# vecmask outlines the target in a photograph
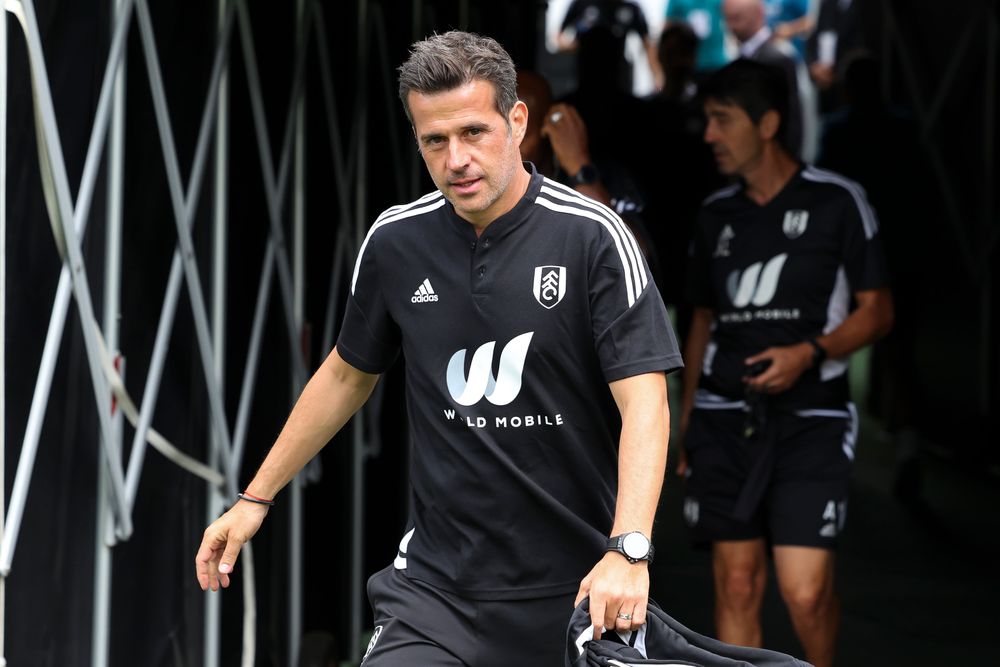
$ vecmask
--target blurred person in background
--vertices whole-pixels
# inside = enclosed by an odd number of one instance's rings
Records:
[[[647,162],[637,173],[645,201],[644,220],[659,258],[662,280],[657,281],[665,302],[675,308],[677,332],[684,336],[689,328],[691,308],[683,297],[687,250],[701,203],[707,195],[726,183],[716,169],[710,148],[703,142],[704,116],[697,95],[695,66],[699,40],[693,29],[685,21],[667,23],[662,33],[658,51],[665,80],[663,89],[651,98],[650,131],[643,143],[647,146]]]
[[[739,43],[739,56],[779,68],[785,75],[788,94],[788,115],[784,118],[786,149],[797,158],[802,158],[805,121],[801,82],[805,82],[805,72],[800,72],[796,54],[788,42],[776,36],[767,24],[763,0],[724,0],[723,7],[726,25]]]
[[[846,55],[852,51],[863,46],[863,39],[860,17],[860,0],[821,0],[815,27],[806,44],[806,61],[810,77],[820,92],[819,99],[819,109],[821,113],[827,113],[838,107],[843,99],[836,88]]]
[[[805,44],[806,40],[813,30],[815,23],[814,13],[810,5],[813,0],[764,0],[766,18],[768,25],[777,37],[788,41],[795,49],[800,59],[805,60]]]
[[[722,9],[722,0],[667,0],[665,18],[667,23],[682,21],[690,26],[700,41],[697,54],[696,69],[698,75],[701,79],[730,61],[726,51],[726,29]]]
[[[590,153],[587,127],[577,110],[570,103],[552,103],[551,87],[545,78],[533,71],[518,70],[518,98],[526,104],[529,113],[526,133],[521,145],[521,158],[534,164],[540,173],[564,184],[583,194],[612,208],[623,220],[635,236],[657,282],[661,282],[658,259],[643,220],[643,203],[634,180],[628,171],[619,163],[610,159],[600,162],[593,159]]]
[[[681,427],[684,455],[677,472],[686,476],[684,514],[696,544],[711,544],[715,593],[715,622],[719,640],[752,646],[762,646],[761,609],[771,554],[779,589],[808,660],[818,667],[831,667],[841,611],[834,587],[834,555],[846,516],[849,483],[857,435],[857,413],[850,401],[847,380],[847,356],[886,334],[892,326],[893,310],[876,218],[858,185],[842,176],[800,163],[781,142],[788,96],[781,70],[742,58],[717,72],[702,87],[707,124],[705,134],[722,172],[738,181],[706,198],[694,237],[687,290],[695,309],[685,351]]]
[[[641,40],[642,48],[653,76],[656,89],[662,85],[662,77],[656,57],[656,46],[650,35],[647,21],[639,4],[632,0],[574,0],[568,9],[557,42],[561,50],[574,52],[578,47],[580,38],[595,28],[605,28],[613,37],[617,46],[614,57],[619,85],[625,90],[631,91],[633,86],[633,65],[628,59],[626,49],[627,39],[630,34]]]

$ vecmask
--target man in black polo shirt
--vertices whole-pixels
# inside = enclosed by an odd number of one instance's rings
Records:
[[[588,594],[595,627],[625,632],[644,623],[648,586],[649,539],[665,466],[668,420],[664,373],[682,366],[665,310],[632,235],[611,210],[541,176],[518,155],[527,120],[526,106],[516,98],[514,64],[495,40],[451,31],[417,43],[400,71],[400,95],[425,162],[438,190],[412,203],[387,209],[373,224],[360,249],[339,342],[304,390],[278,440],[238,504],[208,528],[195,563],[202,588],[225,587],[241,544],[258,530],[270,500],[366,400],[379,377],[402,351],[406,358],[407,403],[412,441],[410,516],[393,565],[371,577],[368,587],[377,626],[364,662],[367,666],[560,664],[567,622],[574,605]]]
[[[788,98],[780,70],[742,59],[716,72],[702,88],[708,125],[705,134],[722,172],[740,179],[704,202],[692,248],[687,292],[696,309],[686,345],[682,428],[687,461],[679,471],[688,475],[684,512],[697,542],[712,542],[716,597],[715,619],[719,638],[730,643],[761,646],[760,611],[767,571],[767,547],[771,544],[779,586],[809,661],[820,667],[831,665],[840,610],[833,589],[833,551],[844,522],[849,477],[856,436],[856,416],[848,395],[846,356],[888,332],[893,316],[875,216],[859,186],[837,174],[800,164],[780,144]]]

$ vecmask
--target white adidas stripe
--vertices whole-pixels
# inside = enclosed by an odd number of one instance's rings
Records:
[[[579,204],[603,213],[608,217],[620,232],[626,245],[632,264],[632,268],[635,284],[640,286],[636,293],[640,293],[649,281],[642,260],[642,255],[637,242],[631,231],[618,214],[603,204],[582,196],[576,191],[560,183],[546,178],[541,191],[565,201]],[[561,191],[562,195],[558,194],[554,189]]]
[[[444,195],[439,190],[435,190],[426,194],[411,202],[402,204],[394,205],[384,210],[376,219],[376,223],[387,217],[403,210],[432,200]]]
[[[591,219],[603,225],[614,241],[622,264],[629,307],[633,305],[649,281],[636,240],[622,220],[610,209],[599,203],[582,197],[577,193],[546,178],[540,192],[563,201],[570,205],[561,204],[544,197],[538,196],[535,203],[554,211],[578,215]],[[548,187],[549,183],[555,187]]]
[[[421,286],[426,289],[426,294],[435,294],[434,290],[429,281],[429,279],[425,278]]]
[[[812,181],[837,185],[847,190],[854,200],[860,214],[865,231],[866,238],[870,239],[878,232],[878,221],[874,211],[868,202],[863,188],[857,183],[835,173],[810,166],[805,169],[802,174],[804,178]]]
[[[611,223],[605,218],[595,213],[574,207],[561,205],[539,196],[535,200],[536,204],[554,211],[586,217],[596,221],[603,225],[611,234],[615,242],[618,253],[623,266],[628,303],[629,308],[635,303],[637,297],[626,253],[622,243],[615,232]]]
[[[740,184],[735,184],[716,191],[703,200],[702,205],[703,207],[717,200],[735,195],[742,187]]]
[[[410,206],[426,201],[432,201],[432,203],[420,207],[401,210],[393,215],[382,214],[370,228],[360,248],[353,273],[351,285],[351,294],[355,292],[357,281],[364,252],[373,233],[380,227],[400,220],[419,215],[437,209],[444,205],[446,201],[439,191],[428,195],[406,206]]]

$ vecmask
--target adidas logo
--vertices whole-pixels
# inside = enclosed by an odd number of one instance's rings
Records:
[[[438,295],[435,293],[428,279],[425,278],[424,280],[411,298],[411,303],[416,303],[437,302],[439,299]]]

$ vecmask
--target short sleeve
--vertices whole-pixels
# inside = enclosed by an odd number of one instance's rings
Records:
[[[337,344],[338,353],[347,363],[366,373],[378,374],[388,369],[398,355],[400,344],[400,331],[388,310],[383,294],[378,268],[376,243],[374,236],[369,235],[359,254]]]
[[[683,366],[674,331],[657,288],[631,234],[621,225],[603,235],[590,269],[589,282],[592,326],[595,346],[605,379],[609,382],[649,372],[671,372]]]
[[[688,302],[694,306],[710,308],[715,308],[715,301],[711,283],[709,250],[705,230],[704,218],[700,216],[699,221],[695,228],[695,232],[689,246],[687,270],[685,276],[685,296]]]
[[[853,184],[849,191],[851,195],[847,203],[844,217],[845,225],[842,263],[852,292],[864,291],[886,287],[888,283],[888,274],[880,237],[877,216],[859,185]]]

